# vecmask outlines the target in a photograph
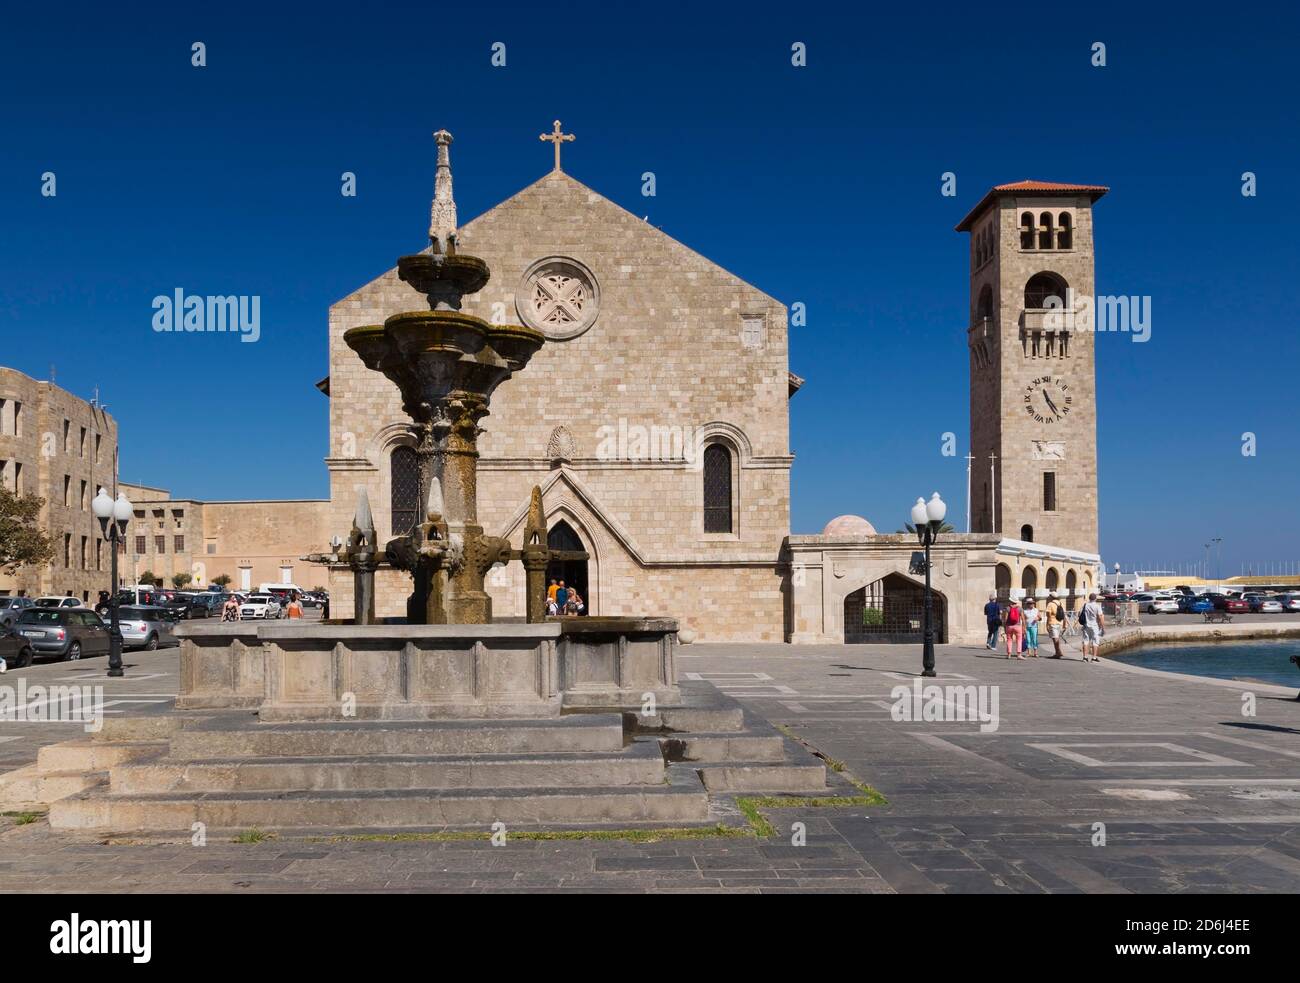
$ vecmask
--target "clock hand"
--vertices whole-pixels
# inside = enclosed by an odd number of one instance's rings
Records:
[[[1044,398],[1047,404],[1053,413],[1059,415],[1059,411],[1049,395],[1044,391]]]

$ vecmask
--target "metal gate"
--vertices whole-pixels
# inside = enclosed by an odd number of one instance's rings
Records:
[[[844,603],[845,642],[851,644],[874,643],[920,643],[924,636],[924,587],[898,574],[891,574],[848,595]],[[941,593],[932,589],[932,621],[936,643],[946,642],[946,601]]]

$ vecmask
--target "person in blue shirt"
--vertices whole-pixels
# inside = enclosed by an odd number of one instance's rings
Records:
[[[559,614],[564,614],[565,612],[569,592],[564,581],[560,580],[555,596],[557,610]]]
[[[988,636],[986,644],[990,650],[997,650],[998,638],[1001,621],[1001,612],[996,593],[991,593],[988,602],[984,607]]]

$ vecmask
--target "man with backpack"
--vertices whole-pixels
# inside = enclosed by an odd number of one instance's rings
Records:
[[[990,593],[984,609],[988,634],[986,646],[989,650],[997,651],[998,635],[1001,627],[1002,615],[1000,606],[998,602],[996,593]]]
[[[1097,593],[1090,593],[1088,601],[1081,610],[1079,617],[1083,635],[1082,649],[1084,661],[1099,662],[1099,640],[1105,629],[1104,622],[1104,616],[1101,605],[1097,603]],[[1091,659],[1089,653],[1091,647]]]
[[[1061,640],[1064,629],[1066,613],[1064,606],[1059,602],[1055,593],[1050,593],[1048,602],[1045,608],[1048,628],[1048,634],[1053,644],[1056,653],[1049,658],[1058,659],[1063,658]]]

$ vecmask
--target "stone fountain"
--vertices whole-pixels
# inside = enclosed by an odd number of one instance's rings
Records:
[[[412,573],[415,588],[408,605],[409,624],[489,624],[492,619],[491,599],[484,589],[484,575],[495,565],[511,558],[507,540],[485,535],[477,517],[477,441],[494,389],[525,367],[544,342],[542,333],[522,326],[496,325],[462,311],[463,296],[481,291],[491,276],[485,261],[459,252],[449,153],[452,135],[441,129],[434,134],[438,157],[429,235],[430,250],[398,259],[398,276],[426,298],[430,309],[392,315],[382,324],[350,329],[343,338],[369,369],[383,373],[400,390],[403,408],[418,427],[417,459],[426,518],[412,532],[389,543],[386,552],[391,565]]]
[[[58,762],[85,761],[83,790],[49,803],[51,827],[169,832],[189,837],[196,821],[217,828],[341,829],[415,829],[487,824],[705,823],[717,820],[710,796],[745,790],[810,792],[825,789],[825,769],[804,751],[703,682],[676,683],[677,622],[668,618],[546,617],[543,576],[550,557],[542,492],[534,487],[520,549],[484,531],[476,515],[477,441],[494,390],[526,366],[544,339],[528,328],[491,324],[462,310],[462,299],[488,283],[488,265],[459,251],[449,157],[451,134],[439,130],[429,251],[399,258],[398,273],[429,306],[346,332],[345,340],[369,368],[393,381],[417,430],[423,521],[381,548],[364,487],[358,489],[352,532],[312,559],[351,569],[356,582],[354,616],[346,620],[181,624],[180,687],[174,713],[119,719],[90,741],[58,746]],[[514,560],[526,567],[526,621],[494,622],[483,575],[495,564]],[[375,572],[384,564],[409,572],[413,585],[405,625],[375,619]]]

